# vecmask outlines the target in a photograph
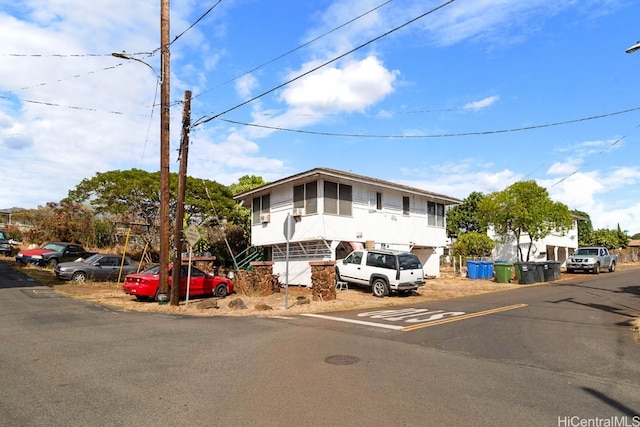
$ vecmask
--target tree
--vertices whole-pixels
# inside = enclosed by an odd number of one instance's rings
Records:
[[[152,228],[150,239],[158,235],[160,198],[160,180],[159,172],[152,173],[137,169],[122,171],[118,170],[95,174],[93,178],[85,179],[74,189],[70,191],[65,201],[80,203],[88,203],[104,218],[109,217],[113,222],[146,224]],[[189,216],[196,225],[211,224],[215,225],[234,212],[235,204],[230,190],[225,186],[213,181],[187,177],[185,197],[185,215]],[[170,174],[170,191],[176,195],[178,179],[177,174]],[[170,211],[176,213],[176,199],[170,201]]]
[[[593,228],[592,223],[589,214],[581,211],[576,210],[572,210],[570,213],[578,219],[577,227],[578,229],[578,244],[580,247],[589,246],[593,243],[591,243]]]
[[[488,224],[493,226],[496,233],[506,238],[511,234],[515,235],[519,257],[521,261],[525,260],[520,241],[525,233],[531,238],[527,250],[526,261],[529,261],[532,245],[535,240],[543,239],[553,231],[558,231],[564,233],[571,227],[573,219],[567,206],[559,202],[553,202],[549,197],[547,190],[539,186],[534,180],[517,182],[502,191],[492,193],[482,199],[478,206],[479,214],[486,220]]]
[[[92,178],[83,180],[74,189],[69,191],[68,196],[65,200],[83,203],[88,203],[95,209],[96,213],[111,217],[115,220],[126,222],[140,222],[150,225],[158,223],[160,196],[159,172],[151,173],[138,169],[132,169],[124,171],[116,170],[97,174]]]
[[[236,204],[235,208],[230,214],[230,218],[233,223],[241,227],[244,232],[244,239],[247,243],[245,249],[250,241],[251,231],[251,210],[247,207]],[[252,176],[247,175],[240,177],[238,183],[229,185],[229,188],[234,195],[242,193],[267,184],[262,177],[251,175]]]
[[[36,209],[22,210],[13,215],[16,220],[24,224],[29,224],[31,227],[28,232],[24,233],[24,237],[30,242],[37,243],[44,243],[48,241],[58,241],[77,242],[87,246],[92,246],[96,244],[93,214],[90,208],[81,204],[66,201],[61,203],[48,202],[45,206],[40,206]]]
[[[478,215],[478,205],[484,196],[481,192],[473,192],[464,200],[462,204],[453,207],[447,211],[446,216],[447,222],[446,224],[448,236],[454,237],[461,233],[472,232],[486,233],[487,229],[487,225]]]
[[[619,240],[616,232],[608,229],[597,229],[592,233],[592,237],[590,242],[588,246],[603,246],[609,249],[613,249],[618,247]]]
[[[618,224],[616,233],[617,235],[618,240],[618,244],[616,248],[626,248],[628,245],[629,237],[626,233],[622,231],[620,225]]]
[[[234,196],[241,193],[248,191],[266,184],[263,178],[258,176],[252,175],[245,175],[240,177],[238,183],[229,185],[229,188]]]
[[[471,257],[487,257],[491,255],[491,253],[495,246],[495,242],[485,233],[472,232],[468,232],[460,235],[456,242],[452,244],[452,253],[454,256]]]

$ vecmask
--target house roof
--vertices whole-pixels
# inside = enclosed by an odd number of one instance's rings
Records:
[[[400,191],[407,193],[426,197],[447,205],[461,204],[462,200],[453,197],[387,181],[342,171],[323,167],[310,170],[275,181],[234,196],[234,199],[241,201],[268,193],[274,188],[278,187],[284,184],[289,184],[301,182],[308,182],[319,178],[324,179],[346,180],[365,184],[369,184],[384,188]]]

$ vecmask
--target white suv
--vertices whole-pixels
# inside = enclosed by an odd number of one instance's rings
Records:
[[[424,284],[422,265],[417,256],[412,253],[378,249],[356,250],[350,253],[345,259],[336,261],[335,275],[337,283],[344,282],[364,286],[370,286],[375,297],[382,297],[388,295],[390,291],[397,292],[409,293],[417,289]]]

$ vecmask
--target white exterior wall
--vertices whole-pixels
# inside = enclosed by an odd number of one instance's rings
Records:
[[[427,226],[427,199],[411,196],[411,213],[407,217],[402,213],[402,192],[389,190],[376,190],[383,193],[383,209],[378,212],[375,208],[375,187],[353,184],[352,217],[324,214],[322,181],[318,181],[318,213],[306,215],[297,218],[295,232],[292,241],[301,241],[318,239],[347,241],[364,243],[370,240],[407,251],[411,246],[429,246],[444,247],[446,242],[446,231],[444,227]],[[270,223],[252,225],[251,241],[253,245],[262,246],[284,242],[284,223],[288,214],[292,213],[293,201],[293,184],[275,189],[271,193]],[[370,192],[374,195],[373,206],[369,204]]]
[[[578,234],[577,221],[574,219],[572,228],[563,235],[557,232],[552,233],[543,239],[534,240],[531,250],[529,261],[557,260],[564,263],[568,257],[578,246]],[[493,258],[513,262],[519,261],[515,236],[512,235],[503,243],[500,236],[495,234],[492,228],[489,228],[488,235],[497,242],[492,254]],[[520,238],[520,245],[525,261],[529,244],[531,240],[528,234],[523,234]]]
[[[340,241],[361,243],[364,247],[367,241],[375,241],[375,247],[415,252],[422,262],[424,274],[430,277],[440,277],[439,258],[447,241],[445,227],[428,226],[427,198],[373,185],[347,181],[342,182],[352,186],[352,216],[342,216],[330,214],[323,214],[324,208],[323,180],[318,180],[317,208],[318,213],[296,217],[295,232],[290,241],[290,249],[295,248],[299,253],[289,260],[288,272],[289,284],[311,286],[309,261],[320,260],[335,260],[335,248]],[[274,187],[270,193],[270,222],[252,225],[251,236],[251,243],[256,246],[269,246],[277,248],[274,252],[273,272],[280,275],[280,282],[285,283],[286,263],[282,257],[286,243],[284,232],[284,224],[288,214],[293,213],[293,182],[278,187]],[[329,253],[317,254],[307,254],[306,245],[318,245],[318,242],[325,242],[330,248]],[[410,197],[410,215],[403,215],[403,196]],[[376,210],[376,192],[382,193],[382,210]]]

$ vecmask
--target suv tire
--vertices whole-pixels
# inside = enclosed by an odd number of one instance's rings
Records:
[[[388,285],[384,279],[380,278],[377,278],[373,280],[372,285],[372,291],[373,295],[380,298],[389,295],[389,289]]]

